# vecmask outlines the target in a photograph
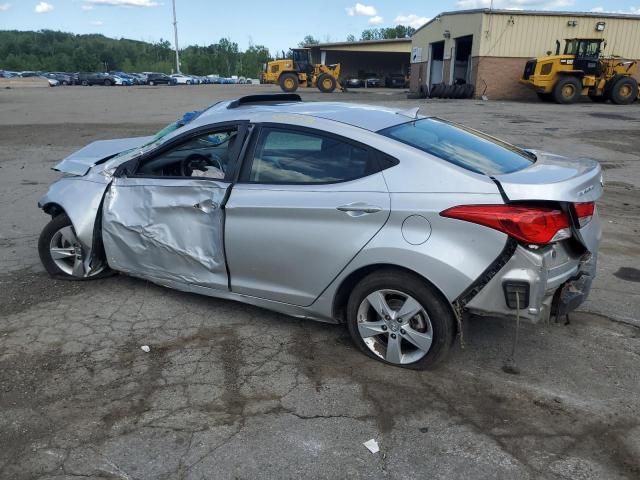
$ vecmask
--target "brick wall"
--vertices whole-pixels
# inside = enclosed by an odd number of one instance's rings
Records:
[[[427,67],[427,62],[423,62],[421,63],[412,63],[410,69],[410,91],[413,93],[418,93],[421,85],[425,84],[426,71]]]
[[[476,97],[485,94],[492,100],[527,100],[537,101],[537,96],[532,89],[519,83],[527,58],[493,57],[472,57],[472,80],[475,85]],[[412,92],[418,91],[419,85],[424,83],[424,78],[426,74],[426,63],[412,65],[411,80],[410,86]],[[450,60],[444,60],[443,78],[447,84],[449,80]],[[640,83],[640,66],[634,76]]]
[[[535,92],[528,87],[519,83],[519,79],[521,78],[527,58],[491,57],[474,57],[473,62],[476,91],[476,95],[482,95],[486,88],[486,94],[489,99],[498,100],[537,100]]]

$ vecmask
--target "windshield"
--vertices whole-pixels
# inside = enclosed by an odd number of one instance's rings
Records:
[[[420,120],[395,126],[381,131],[379,133],[421,150],[453,164],[474,172],[487,175],[495,175],[509,173],[527,168],[536,160],[533,154],[479,132],[436,118],[426,118]]]

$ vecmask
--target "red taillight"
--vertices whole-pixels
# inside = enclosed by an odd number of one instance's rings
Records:
[[[591,221],[595,210],[595,202],[586,202],[584,203],[575,203],[574,206],[576,214],[579,220],[580,227],[582,227]]]
[[[496,229],[524,243],[542,245],[570,237],[571,233],[568,215],[560,209],[538,206],[510,205],[463,205],[450,208],[439,214],[444,217],[467,221]]]

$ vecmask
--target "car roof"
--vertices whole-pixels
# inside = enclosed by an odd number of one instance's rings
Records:
[[[234,101],[226,101],[215,105],[215,107],[203,112],[198,123],[202,124],[206,120],[212,120],[207,117],[221,113],[221,110],[230,108],[240,116],[251,120],[252,116],[264,113],[273,113],[292,114],[325,119],[350,125],[371,131],[377,131],[410,121],[413,118],[420,118],[403,110],[364,104],[341,102],[329,102],[273,101],[241,104],[235,107],[233,105]]]

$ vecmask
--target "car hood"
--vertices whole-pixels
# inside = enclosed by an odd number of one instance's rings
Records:
[[[62,172],[81,176],[86,174],[90,168],[109,157],[130,149],[140,147],[152,141],[154,136],[145,136],[143,137],[136,137],[98,141],[91,143],[65,158],[52,169]]]

